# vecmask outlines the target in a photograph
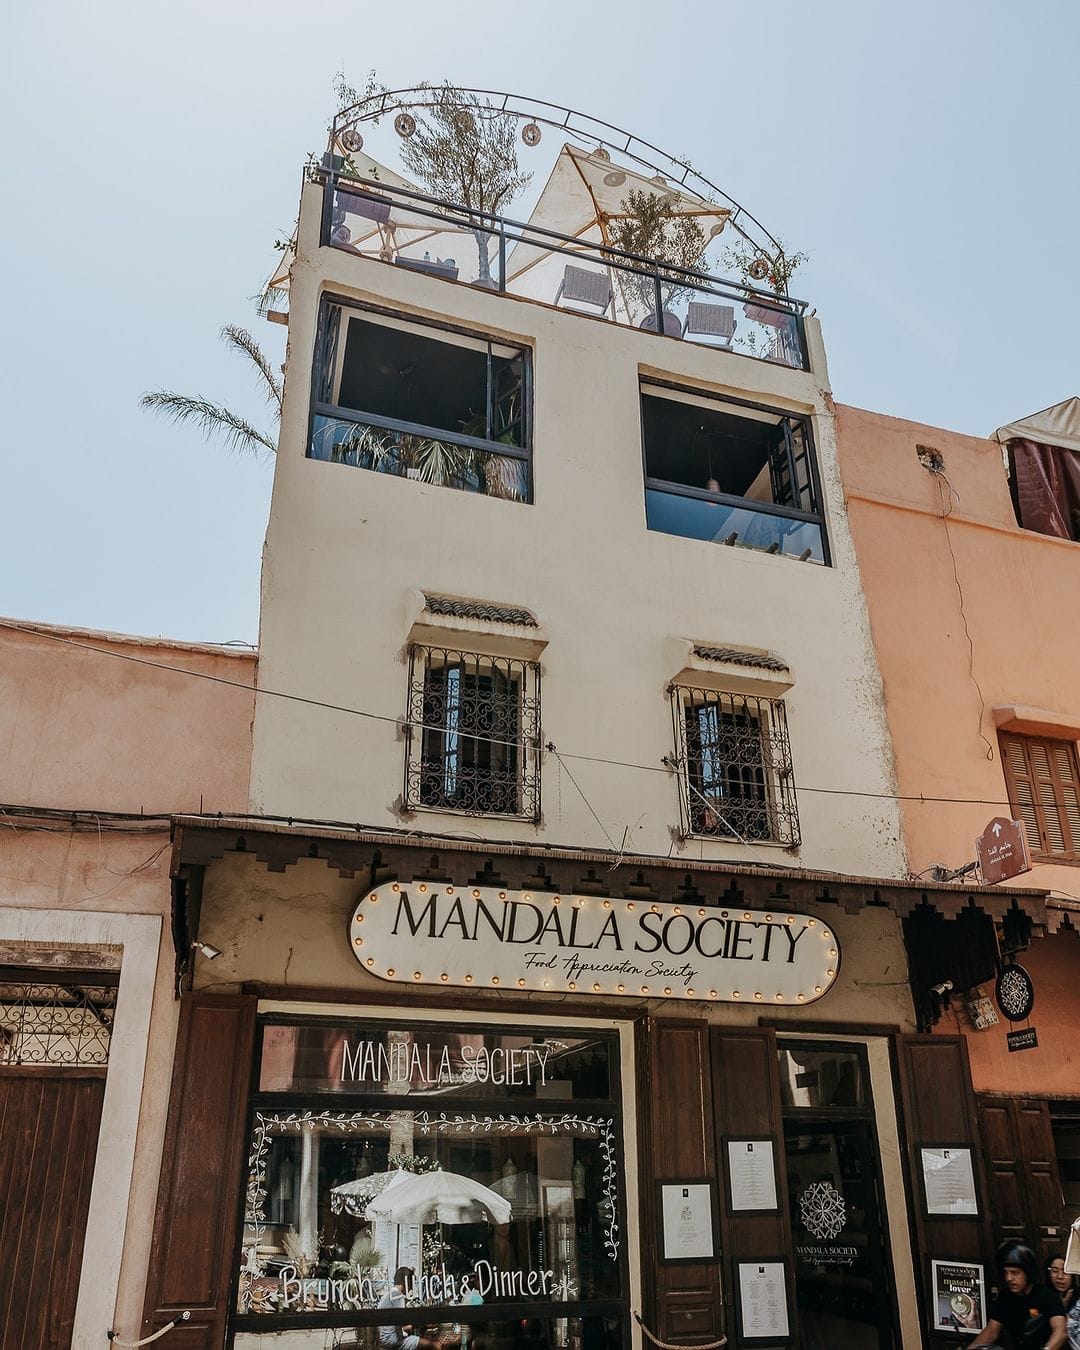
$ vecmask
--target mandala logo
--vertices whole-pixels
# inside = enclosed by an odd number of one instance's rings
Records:
[[[828,1181],[814,1182],[802,1192],[799,1198],[800,1218],[805,1228],[815,1237],[822,1241],[834,1238],[843,1230],[847,1219],[845,1202],[840,1192]]]
[[[1004,969],[997,979],[996,993],[999,1006],[1006,1017],[1012,1022],[1025,1020],[1032,1010],[1034,999],[1034,988],[1029,975],[1024,968],[1017,964]]]

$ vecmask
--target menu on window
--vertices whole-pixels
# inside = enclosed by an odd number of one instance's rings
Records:
[[[772,1140],[729,1140],[727,1147],[731,1210],[757,1212],[778,1210]]]
[[[711,1259],[714,1255],[712,1183],[666,1183],[661,1186],[663,1231],[663,1258],[668,1261]]]
[[[786,1290],[785,1268],[782,1262],[739,1263],[739,1284],[742,1339],[784,1339],[790,1335]]]

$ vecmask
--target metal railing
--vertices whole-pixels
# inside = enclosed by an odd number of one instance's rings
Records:
[[[465,282],[518,298],[555,304],[607,320],[798,369],[809,370],[804,327],[807,302],[755,288],[522,221],[489,214],[368,179],[347,177],[331,168],[325,171],[321,243],[367,258],[452,281]]]

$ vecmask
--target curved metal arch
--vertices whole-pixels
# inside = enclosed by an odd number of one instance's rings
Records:
[[[730,224],[753,246],[774,261],[785,256],[782,245],[752,213],[686,161],[678,158],[612,124],[558,104],[495,90],[460,88],[457,92],[489,101],[492,112],[509,115],[521,120],[528,119],[568,134],[582,142],[620,154],[639,166],[688,188],[704,199],[726,204],[732,208]],[[338,112],[330,125],[330,151],[335,140],[347,127],[378,120],[394,111],[414,108],[429,109],[436,106],[439,87],[422,85],[374,94]],[[775,254],[740,223],[741,218],[755,227],[773,249]]]

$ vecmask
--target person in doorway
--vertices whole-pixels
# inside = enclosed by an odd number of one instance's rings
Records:
[[[380,1350],[449,1350],[460,1345],[460,1339],[457,1335],[433,1336],[422,1334],[409,1324],[379,1325],[378,1336]],[[407,1305],[406,1299],[415,1273],[411,1267],[401,1266],[395,1272],[393,1284],[377,1305],[381,1309],[404,1309]]]
[[[1022,1244],[1007,1246],[1000,1255],[1003,1288],[990,1306],[987,1325],[971,1343],[971,1347],[1008,1345],[1013,1350],[1062,1350],[1066,1345],[1066,1326],[1064,1309],[1059,1296],[1054,1290],[1038,1282],[1039,1265],[1033,1250]]]

